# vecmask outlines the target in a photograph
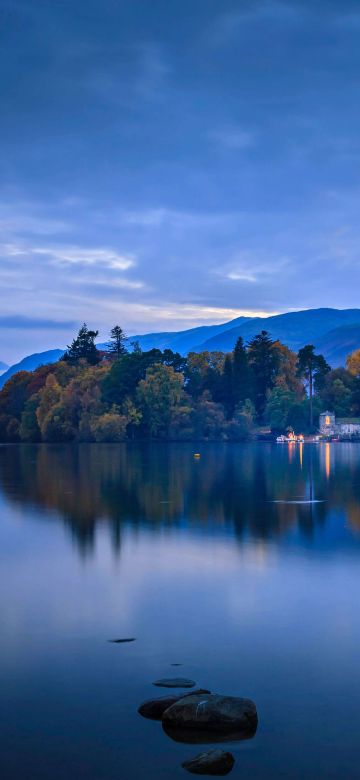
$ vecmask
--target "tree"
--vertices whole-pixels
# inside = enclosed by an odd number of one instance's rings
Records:
[[[30,442],[37,442],[41,441],[41,433],[37,419],[36,412],[39,402],[39,394],[35,393],[29,398],[25,405],[21,418],[20,430],[19,430],[21,441]]]
[[[253,372],[255,389],[254,400],[259,421],[262,420],[265,408],[267,395],[268,391],[272,389],[275,383],[276,376],[279,365],[279,353],[274,342],[266,331],[263,330],[250,341],[248,348],[248,356],[249,364]]]
[[[20,422],[21,415],[28,396],[28,387],[32,377],[32,373],[25,371],[20,371],[15,374],[7,381],[2,390],[0,396],[0,414],[7,414],[18,419]]]
[[[360,377],[360,349],[357,349],[348,356],[346,360],[346,368],[352,375],[356,377]]]
[[[39,394],[40,402],[36,410],[36,417],[42,435],[43,435],[46,427],[48,415],[52,413],[53,407],[59,402],[61,395],[61,389],[54,375],[50,373],[47,377],[45,385]]]
[[[275,382],[276,386],[281,386],[296,394],[299,400],[303,398],[304,394],[304,388],[297,371],[297,354],[279,341],[274,342],[274,348],[277,351],[279,359],[279,363]]]
[[[134,353],[136,354],[140,354],[142,353],[142,349],[138,340],[134,340],[130,342],[130,344]]]
[[[113,412],[107,412],[92,420],[91,429],[96,442],[119,442],[125,440],[126,436],[126,429],[128,421],[124,415],[120,415]]]
[[[194,424],[194,433],[197,438],[212,439],[226,439],[225,431],[226,427],[226,423],[223,406],[213,401],[209,392],[206,390],[198,400],[195,407]]]
[[[157,364],[147,370],[145,379],[140,381],[137,390],[137,396],[140,409],[143,414],[143,420],[148,429],[151,436],[167,435],[175,410],[180,406],[185,403],[185,396],[183,392],[183,376],[175,371],[172,367]]]
[[[244,403],[239,405],[235,408],[232,420],[228,423],[227,432],[228,438],[232,440],[245,441],[251,438],[253,434],[255,409],[250,399],[245,399]]]
[[[357,378],[344,368],[340,368],[329,371],[326,375],[324,383],[319,393],[324,410],[327,409],[334,411],[338,417],[346,417],[351,416],[354,412],[354,394],[356,390],[358,382]]]
[[[236,342],[233,353],[233,394],[235,406],[239,405],[252,395],[252,380],[247,351],[246,351],[242,337],[239,337]]]
[[[275,386],[269,394],[267,401],[265,412],[265,418],[272,431],[279,432],[283,432],[289,424],[289,412],[296,402],[296,394],[285,387],[279,386]]]
[[[304,379],[307,384],[309,392],[310,410],[310,428],[313,429],[313,400],[315,383],[316,381],[319,390],[321,383],[324,379],[326,374],[330,371],[330,367],[323,356],[315,354],[315,347],[312,345],[307,345],[298,351],[298,374]]]
[[[233,360],[231,354],[227,354],[225,358],[222,377],[223,390],[221,396],[221,400],[224,404],[228,419],[230,419],[233,415],[235,406],[234,391],[234,383]]]
[[[119,359],[121,355],[126,354],[127,350],[125,345],[127,340],[127,337],[123,330],[119,325],[115,325],[111,330],[110,336],[110,340],[108,344],[108,350],[109,354],[113,356],[117,359]]]
[[[171,349],[165,349],[162,354],[162,361],[164,365],[171,366],[175,371],[183,373],[185,369],[187,361],[186,358],[181,355],[177,352],[174,353]]]
[[[217,351],[211,352],[205,351],[200,353],[192,352],[188,354],[185,373],[186,381],[186,388],[190,395],[196,398],[202,395],[206,390],[210,391],[213,397],[219,395],[222,397],[222,376],[225,358],[224,353]]]
[[[93,365],[97,364],[100,360],[100,356],[95,344],[95,339],[98,335],[98,331],[89,330],[85,322],[80,329],[77,336],[67,348],[62,359],[71,363],[77,363],[79,360],[84,359],[89,363]]]
[[[121,406],[127,397],[134,395],[139,382],[145,378],[147,369],[156,363],[160,363],[162,358],[162,354],[160,350],[154,349],[147,352],[134,352],[121,355],[119,360],[113,363],[112,367],[105,377],[102,386],[102,400],[110,406],[116,405]]]

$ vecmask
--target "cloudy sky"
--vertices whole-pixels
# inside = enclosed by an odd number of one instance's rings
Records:
[[[129,333],[182,328],[228,320],[243,313],[271,313],[318,306],[360,307],[360,2],[345,0],[93,0],[0,0],[0,59],[1,103],[0,142],[0,359],[10,362],[30,352],[66,344],[82,320],[99,329],[104,340],[111,325],[118,321]]]

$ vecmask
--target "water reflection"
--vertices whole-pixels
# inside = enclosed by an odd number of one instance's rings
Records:
[[[259,723],[255,738],[231,743],[230,749],[237,761],[233,772],[253,780],[343,778],[357,780],[360,756],[358,735],[360,705],[358,596],[360,585],[360,447],[352,443],[308,446],[252,445],[202,445],[200,459],[195,459],[192,445],[0,446],[0,692],[0,750],[5,780],[65,780],[76,776],[86,780],[154,780],[185,777],[182,763],[197,752],[182,740],[209,741],[209,735],[172,733],[169,740],[159,724],[139,717],[138,704],[154,696],[153,680],[172,675],[171,664],[181,663],[181,674],[195,680],[197,685],[221,694],[249,697],[257,704]],[[113,643],[107,640],[134,637],[138,641]]]
[[[240,743],[254,738],[258,727],[245,731],[244,730],[224,733],[206,730],[195,730],[176,728],[170,728],[162,723],[163,732],[173,741],[185,744],[199,744],[207,745],[233,743]]]
[[[45,518],[60,517],[69,529],[82,553],[94,547],[96,527],[105,524],[110,528],[113,551],[120,551],[123,526],[151,525],[154,529],[188,526],[211,529],[213,533],[234,533],[239,540],[282,537],[295,530],[301,538],[312,539],[316,527],[323,527],[334,509],[346,512],[347,520],[354,531],[360,530],[360,447],[355,444],[326,443],[318,445],[280,446],[267,444],[243,445],[207,445],[203,447],[201,460],[194,460],[192,445],[155,445],[9,446],[0,448],[0,486],[7,500],[30,510],[43,510]]]

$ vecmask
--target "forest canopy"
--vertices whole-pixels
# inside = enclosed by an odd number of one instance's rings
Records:
[[[232,352],[191,352],[185,357],[168,349],[142,351],[137,344],[130,344],[121,327],[115,325],[111,332],[108,351],[100,352],[95,345],[97,330],[89,330],[85,323],[59,362],[42,366],[33,372],[21,371],[10,378],[0,393],[0,442],[116,442],[129,439],[182,440],[247,440],[264,427],[277,434],[292,428],[301,433],[313,432],[320,412],[329,408],[341,417],[360,415],[360,349],[349,356],[346,368],[330,369],[322,355],[316,355],[313,345],[305,345],[297,354],[263,330],[246,344],[239,338]]]

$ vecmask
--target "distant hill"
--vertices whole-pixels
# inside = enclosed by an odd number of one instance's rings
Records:
[[[35,353],[26,357],[6,370],[0,377],[0,389],[5,384],[8,379],[16,373],[20,371],[33,371],[41,365],[57,362],[64,353],[64,350],[56,349],[51,350],[39,353]]]
[[[319,339],[329,332],[339,327],[360,323],[360,310],[356,309],[350,310],[318,309],[287,313],[264,318],[254,318],[228,330],[198,345],[198,349],[230,351],[233,347],[238,337],[242,336],[245,342],[263,329],[267,330],[274,339],[279,339],[289,347],[296,351],[306,343],[311,343],[318,347]],[[328,346],[331,350],[330,340]]]
[[[7,364],[1,361],[0,362],[0,375],[6,371],[9,367]]]
[[[292,349],[296,351],[306,343],[311,343],[324,354],[329,363],[334,366],[344,365],[348,353],[360,346],[360,331],[357,336],[360,320],[360,309],[341,310],[326,308],[311,310],[306,310],[267,317],[238,318],[222,325],[191,329],[177,333],[158,333],[132,337],[145,349],[167,347],[185,354],[189,351],[218,350],[227,352],[232,350],[239,335],[246,342],[263,329],[269,331],[272,337],[280,340]]]
[[[202,326],[177,332],[171,332],[153,333],[142,335],[131,336],[130,341],[138,341],[143,351],[154,348],[162,349],[169,348],[182,354],[187,354],[188,352],[196,349],[198,345],[227,331],[228,330],[249,322],[252,318],[244,317],[240,317],[231,321],[218,325]]]
[[[264,329],[268,331],[274,339],[279,339],[292,349],[296,351],[307,343],[312,343],[325,357],[332,367],[344,365],[348,354],[355,349],[360,347],[360,309],[350,309],[342,310],[326,308],[280,314],[264,318],[254,317],[241,317],[219,325],[203,326],[176,332],[159,332],[132,336],[129,341],[138,341],[144,351],[153,348],[163,349],[168,348],[185,355],[190,351],[231,351],[238,337],[242,336],[245,342]],[[32,371],[42,364],[56,362],[64,353],[60,348],[28,356],[4,372],[0,377],[0,389],[15,372],[22,370]],[[99,348],[105,349],[107,344],[98,344]]]
[[[336,367],[345,365],[347,356],[356,349],[360,349],[360,319],[358,324],[350,325],[345,325],[334,329],[328,332],[318,340],[316,345],[319,352],[325,355],[330,365]]]

